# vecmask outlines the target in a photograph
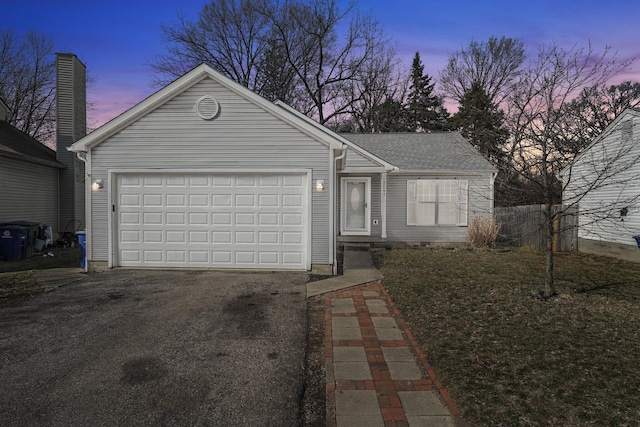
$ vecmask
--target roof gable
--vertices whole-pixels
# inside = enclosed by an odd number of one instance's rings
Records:
[[[640,118],[640,110],[631,108],[626,109],[607,126],[599,135],[595,137],[591,143],[580,152],[576,156],[569,165],[564,168],[560,173],[561,176],[576,163],[580,162],[580,159],[596,145],[617,129],[620,123],[630,118]]]
[[[396,166],[402,171],[495,172],[496,168],[474,149],[468,141],[458,132],[434,132],[432,133],[390,133],[368,134],[341,134],[346,138],[366,150]]]
[[[350,143],[328,129],[280,102],[274,103],[256,94],[245,87],[219,73],[206,64],[202,64],[163,88],[75,143],[70,147],[70,151],[83,152],[101,143],[187,90],[207,78],[212,79],[226,88],[293,126],[320,142],[335,149],[342,149],[344,145]],[[378,162],[386,165],[382,160]]]

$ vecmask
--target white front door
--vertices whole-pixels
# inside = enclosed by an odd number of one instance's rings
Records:
[[[370,196],[371,178],[365,177],[360,178],[356,177],[341,178],[341,235],[370,235],[370,229],[371,217],[370,212]]]

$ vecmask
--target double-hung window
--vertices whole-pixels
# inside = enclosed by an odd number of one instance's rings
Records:
[[[468,180],[441,180],[417,179],[407,181],[407,225],[426,226],[445,225],[454,226],[467,226],[468,196]]]

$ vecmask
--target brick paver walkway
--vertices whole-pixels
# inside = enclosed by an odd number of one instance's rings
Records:
[[[385,426],[446,426],[463,425],[456,406],[431,369],[399,314],[394,308],[379,280],[366,284],[325,294],[326,311],[325,320],[325,353],[327,372],[327,425],[332,427]]]

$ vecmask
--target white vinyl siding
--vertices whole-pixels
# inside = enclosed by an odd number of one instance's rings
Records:
[[[579,155],[571,166],[563,172],[563,204],[568,205],[578,205],[578,237],[599,242],[607,242],[635,246],[634,235],[640,234],[640,202],[637,197],[640,192],[640,164],[637,160],[640,156],[640,145],[637,140],[640,133],[640,114],[635,111],[628,111],[620,118],[619,122],[605,131],[597,142]],[[626,215],[622,215],[623,209]]]
[[[466,226],[468,214],[468,180],[432,180],[420,179],[407,181],[407,225],[424,226],[434,226],[438,225],[445,226]]]

